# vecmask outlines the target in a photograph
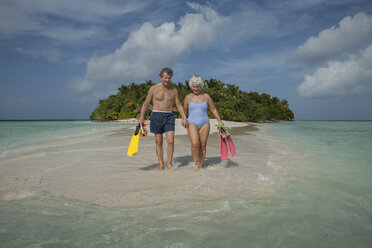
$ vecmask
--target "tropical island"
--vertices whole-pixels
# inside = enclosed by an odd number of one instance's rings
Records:
[[[294,118],[294,114],[289,108],[289,102],[285,99],[280,100],[278,97],[272,97],[268,94],[264,93],[260,94],[256,92],[248,92],[243,91],[237,86],[233,84],[227,84],[215,79],[204,80],[204,85],[203,92],[207,93],[211,96],[220,115],[223,120],[236,121],[248,121],[252,122],[273,121],[292,121]],[[118,93],[107,98],[99,101],[99,104],[91,114],[90,119],[100,121],[120,120],[139,117],[140,113],[140,109],[150,87],[156,83],[149,80],[144,83],[138,84],[132,83],[128,85],[123,85],[118,89]],[[179,82],[178,84],[174,84],[178,91],[182,103],[185,96],[191,92],[187,82],[183,84]],[[178,108],[174,107],[174,112],[177,117],[181,117],[177,109]],[[145,116],[150,116],[152,110],[151,105]],[[208,111],[209,118],[213,118],[213,114]]]

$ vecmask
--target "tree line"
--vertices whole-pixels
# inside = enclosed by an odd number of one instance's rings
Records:
[[[294,119],[294,114],[289,108],[289,102],[285,99],[280,100],[278,97],[272,97],[268,94],[264,93],[260,94],[256,92],[248,92],[243,91],[237,86],[233,84],[227,84],[215,79],[204,80],[204,87],[202,91],[209,94],[213,100],[216,107],[220,115],[223,120],[240,121],[272,121],[283,120],[290,121]],[[118,89],[118,93],[100,101],[98,105],[92,113],[90,117],[91,120],[115,120],[139,117],[140,113],[140,109],[149,89],[154,83],[150,80],[144,83],[138,84],[132,83],[128,85],[123,85]],[[187,82],[183,83],[174,84],[178,91],[182,104],[185,97],[191,90]],[[174,113],[179,117],[181,117],[176,107],[174,107]],[[151,106],[146,114],[148,117],[151,113]],[[213,114],[208,111],[209,118],[214,118]]]

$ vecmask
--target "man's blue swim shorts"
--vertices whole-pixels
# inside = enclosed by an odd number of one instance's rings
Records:
[[[171,112],[159,112],[153,111],[151,116],[150,119],[150,131],[153,133],[158,134],[162,134],[169,131],[174,131],[175,129],[175,115]]]

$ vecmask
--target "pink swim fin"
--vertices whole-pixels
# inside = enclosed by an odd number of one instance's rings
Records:
[[[218,134],[220,141],[220,148],[221,156],[221,160],[226,160],[228,157],[228,153],[226,141],[225,139],[221,137],[219,128],[218,130]]]
[[[226,137],[226,141],[232,157],[233,157],[237,154],[236,153],[233,141],[232,140],[230,135]]]

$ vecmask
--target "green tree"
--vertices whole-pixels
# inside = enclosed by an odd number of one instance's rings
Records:
[[[203,91],[209,94],[213,100],[218,111],[222,119],[226,120],[241,121],[290,120],[294,120],[294,114],[289,108],[289,102],[285,99],[280,100],[278,97],[272,97],[268,94],[264,93],[260,94],[256,92],[248,92],[243,91],[237,86],[233,84],[226,84],[216,79],[204,80],[204,86]],[[89,118],[95,120],[109,120],[124,119],[138,117],[140,109],[149,89],[154,84],[151,80],[140,84],[131,83],[127,85],[122,85],[118,90],[118,94],[109,96],[107,99],[100,100],[98,105]],[[182,104],[187,94],[191,92],[187,81],[184,83],[173,84],[177,89]],[[177,108],[174,107],[174,113],[180,117]],[[213,114],[208,111],[208,115],[212,118],[214,118]],[[150,115],[151,110],[147,111]]]

